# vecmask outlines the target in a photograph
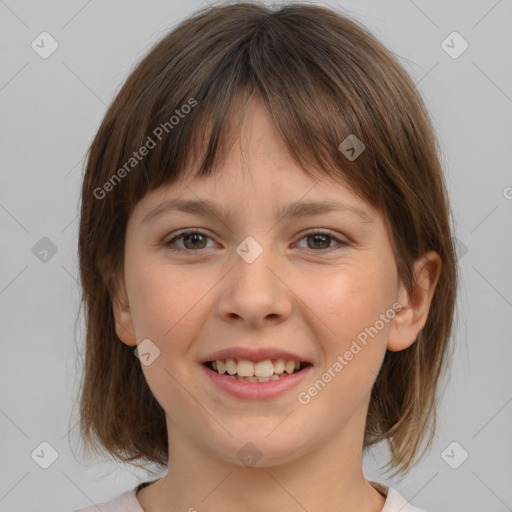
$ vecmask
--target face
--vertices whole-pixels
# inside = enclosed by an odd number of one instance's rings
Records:
[[[170,439],[181,439],[215,458],[241,465],[240,449],[256,450],[260,465],[283,464],[329,443],[362,444],[369,395],[386,351],[404,349],[416,339],[415,323],[398,329],[400,314],[393,304],[405,302],[398,280],[395,262],[381,214],[347,188],[321,173],[313,180],[296,167],[258,98],[251,99],[240,133],[241,137],[217,172],[206,178],[197,178],[191,172],[186,179],[147,194],[136,206],[127,225],[124,268],[127,308],[115,307],[117,333],[123,342],[133,346],[144,341],[149,364],[141,364],[149,386],[166,413]],[[258,367],[276,376],[280,365],[277,359],[302,361],[303,370],[265,382],[242,382],[207,368],[203,361],[228,359],[233,354],[237,370],[243,373],[238,360],[245,359],[251,364],[271,359]],[[324,203],[328,201],[349,207],[341,210],[280,217],[275,213],[293,202]],[[175,199],[214,203],[215,213],[169,210],[147,216],[163,202]],[[358,208],[366,219],[353,212]],[[179,233],[188,228],[194,233]]]

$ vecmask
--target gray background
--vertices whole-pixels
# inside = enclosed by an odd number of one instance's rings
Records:
[[[79,379],[83,327],[74,325],[78,306],[77,261],[78,201],[84,155],[111,100],[136,61],[176,23],[206,3],[198,0],[162,1],[0,1],[0,144],[0,224],[1,228],[0,275],[0,320],[2,356],[0,360],[0,511],[41,511],[66,512],[110,499],[146,478],[145,472],[115,463],[81,461],[76,452],[77,410],[75,402]],[[439,411],[439,426],[432,449],[419,466],[401,481],[385,478],[377,469],[386,461],[387,448],[382,444],[364,461],[365,475],[396,487],[413,504],[432,512],[512,511],[512,400],[511,353],[512,275],[510,271],[512,194],[511,152],[512,115],[512,2],[508,0],[431,2],[421,0],[345,1],[322,3],[345,11],[368,26],[400,59],[417,84],[432,115],[439,136],[456,225],[461,272],[453,365]],[[49,469],[42,469],[30,455],[46,440],[59,454]],[[44,60],[30,45],[45,30],[58,42],[58,49]],[[441,43],[455,30],[470,44],[458,58],[451,57]],[[43,257],[39,249],[43,236],[51,240],[58,252]],[[460,40],[449,41],[453,52],[462,49]],[[456,470],[449,466],[461,463],[465,451],[470,455]],[[458,443],[453,450],[444,451],[454,441]]]

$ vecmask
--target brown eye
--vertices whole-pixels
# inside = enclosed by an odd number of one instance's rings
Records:
[[[207,245],[207,240],[212,238],[202,231],[197,229],[188,229],[180,232],[175,236],[164,244],[169,250],[179,252],[193,252],[208,248]],[[318,252],[325,251],[329,249],[334,249],[350,245],[348,243],[335,237],[331,233],[325,232],[317,231],[304,235],[300,240],[308,240],[305,249],[312,250]],[[181,248],[175,243],[180,240],[183,240]],[[338,247],[330,245],[333,241],[336,242]]]
[[[312,235],[309,235],[305,238],[309,239],[313,241],[312,245],[314,246],[308,248],[320,249],[324,249],[329,248],[330,244],[330,240],[333,238],[328,235],[324,234],[316,234]]]
[[[193,251],[198,249],[202,249],[206,248],[206,241],[209,237],[203,232],[198,230],[193,229],[189,229],[181,232],[164,244],[171,250],[176,251]],[[176,241],[182,239],[184,247],[173,247]]]
[[[348,243],[335,237],[331,233],[326,232],[317,231],[305,235],[301,240],[307,239],[308,241],[306,249],[317,250],[317,251],[326,250],[332,248],[331,243],[333,241],[337,242],[339,246],[348,246]]]

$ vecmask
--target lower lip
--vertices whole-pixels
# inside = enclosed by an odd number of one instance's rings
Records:
[[[308,366],[300,371],[273,381],[252,383],[231,378],[213,371],[201,363],[201,366],[206,374],[218,388],[227,393],[238,398],[254,400],[261,400],[273,398],[282,395],[296,386],[301,383],[312,368],[312,365]]]

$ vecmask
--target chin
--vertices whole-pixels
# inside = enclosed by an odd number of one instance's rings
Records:
[[[270,429],[266,423],[263,429],[254,427],[250,429],[241,429],[237,432],[230,431],[234,437],[225,438],[215,445],[215,451],[217,456],[227,462],[241,467],[256,468],[273,467],[293,462],[298,456],[300,452],[305,451],[305,441],[294,437],[291,432],[284,430],[280,433],[276,432],[280,427],[273,431],[279,423],[273,422]]]

